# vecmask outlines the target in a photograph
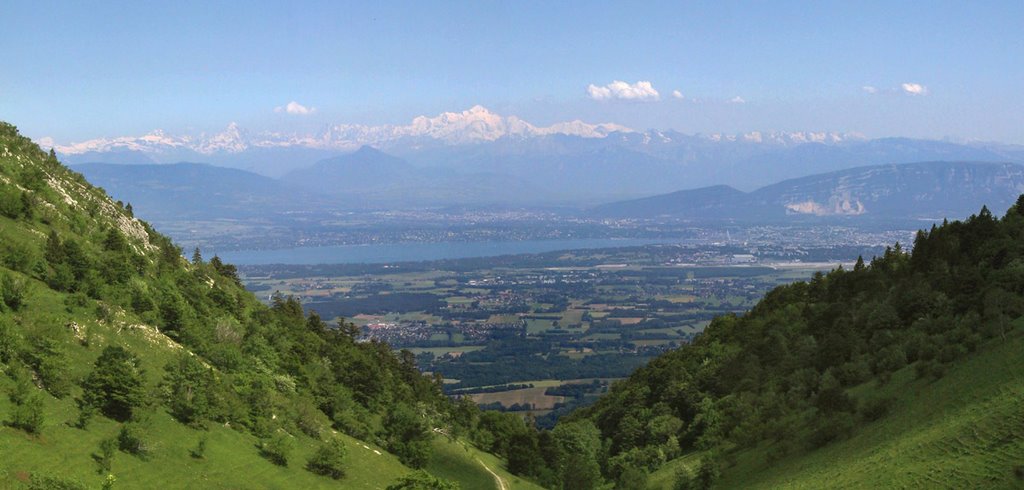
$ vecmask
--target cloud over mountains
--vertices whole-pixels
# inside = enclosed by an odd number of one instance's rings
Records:
[[[285,113],[293,115],[308,115],[313,113],[317,110],[312,107],[307,107],[295,101],[292,101],[284,106],[275,107],[274,112],[279,113]]]
[[[591,84],[587,87],[587,92],[589,97],[596,100],[609,100],[614,99],[640,101],[652,101],[659,100],[660,96],[659,92],[653,87],[651,82],[647,81],[638,81],[632,84],[622,81],[616,80],[609,84],[602,86]]]

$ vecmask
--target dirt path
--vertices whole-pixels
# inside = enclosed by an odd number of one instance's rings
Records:
[[[478,463],[480,463],[485,469],[488,472],[493,476],[497,484],[499,490],[508,490],[508,487],[503,479],[496,473],[492,470],[477,457],[476,459]]]

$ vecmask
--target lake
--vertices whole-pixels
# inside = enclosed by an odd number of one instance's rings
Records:
[[[383,263],[463,258],[546,252],[561,250],[606,248],[635,246],[662,243],[678,243],[677,239],[596,239],[539,240],[476,242],[406,243],[304,247],[270,250],[255,250],[224,252],[218,254],[225,262],[240,265],[288,264],[298,265],[352,263]]]

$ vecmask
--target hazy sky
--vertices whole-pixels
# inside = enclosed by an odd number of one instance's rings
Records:
[[[870,136],[956,137],[1024,143],[1024,1],[948,2],[542,2],[394,2],[382,7],[370,3],[215,1],[189,2],[51,2],[7,0],[0,9],[0,119],[11,121],[32,137],[50,136],[63,143],[96,137],[139,134],[158,128],[177,133],[219,130],[232,121],[256,130],[309,131],[328,123],[405,123],[416,115],[462,110],[477,104],[539,124],[580,118],[590,122],[615,122],[636,128],[671,128],[691,133],[791,130],[858,131]]]

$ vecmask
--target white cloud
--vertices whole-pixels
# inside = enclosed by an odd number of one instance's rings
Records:
[[[672,95],[674,98],[679,99],[683,99],[684,97],[684,95],[678,90],[673,90]]]
[[[659,92],[654,89],[650,81],[638,81],[633,84],[617,80],[605,86],[598,86],[591,84],[587,87],[587,92],[590,98],[597,100],[619,99],[626,100],[649,101],[658,100],[660,96]]]
[[[287,105],[275,107],[274,112],[279,113],[285,112],[286,113],[296,115],[308,115],[313,113],[317,110],[312,107],[307,107],[302,105],[295,101],[290,101]]]
[[[729,100],[730,103],[738,104],[742,104],[746,102],[742,97],[738,96],[735,97]]]
[[[879,89],[876,87],[870,85],[862,86],[862,90],[866,93],[870,94],[874,94],[878,93]]]
[[[927,95],[928,91],[927,87],[917,83],[902,83],[901,86],[902,91],[906,94],[916,96],[923,95]]]

